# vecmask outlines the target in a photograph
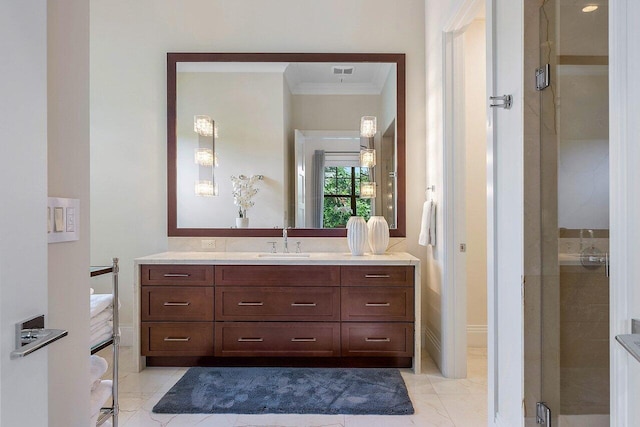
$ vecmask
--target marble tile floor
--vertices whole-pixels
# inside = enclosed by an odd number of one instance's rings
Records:
[[[417,426],[422,427],[479,427],[487,425],[487,369],[486,350],[470,348],[468,356],[468,375],[466,379],[455,380],[444,378],[432,360],[427,357],[423,361],[423,373],[417,376],[407,369],[401,371],[416,413],[410,416],[316,415],[289,415],[271,414],[265,415],[219,414],[155,414],[150,411],[157,401],[178,381],[188,368],[148,368],[139,373],[133,371],[133,355],[130,347],[122,347],[121,351],[120,374],[120,412],[119,423],[120,427],[391,427]],[[110,360],[110,350],[106,349],[100,355]]]

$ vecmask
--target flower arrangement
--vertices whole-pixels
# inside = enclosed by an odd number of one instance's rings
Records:
[[[253,175],[249,177],[242,175],[237,176],[239,177],[231,176],[233,191],[234,204],[239,208],[239,218],[246,218],[247,210],[254,205],[254,202],[250,199],[257,194],[258,189],[253,187],[258,181],[263,180],[263,175]]]

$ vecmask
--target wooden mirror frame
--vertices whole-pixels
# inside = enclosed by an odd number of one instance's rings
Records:
[[[182,62],[344,62],[352,63],[367,62],[395,63],[397,76],[396,115],[397,191],[396,228],[390,230],[390,237],[406,237],[406,149],[405,138],[406,134],[405,111],[406,105],[405,96],[405,54],[377,53],[167,53],[167,131],[168,237],[275,237],[282,236],[282,228],[177,228],[177,132],[176,128],[177,112],[177,63]],[[289,237],[346,237],[346,229],[300,228],[290,228]]]

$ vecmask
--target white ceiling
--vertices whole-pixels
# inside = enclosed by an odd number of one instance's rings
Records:
[[[265,63],[243,62],[211,62],[205,63],[194,62],[190,63],[177,63],[177,72],[239,72],[284,73],[285,79],[292,94],[344,94],[379,95],[394,64],[390,63]],[[354,70],[352,75],[334,75],[333,66],[353,66]]]

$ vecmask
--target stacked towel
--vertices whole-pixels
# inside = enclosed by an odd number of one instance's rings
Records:
[[[91,391],[90,400],[90,426],[96,426],[98,419],[100,415],[100,410],[105,404],[107,400],[111,397],[112,391],[112,380],[101,380],[97,386]]]
[[[91,347],[95,346],[104,341],[108,340],[113,334],[113,294],[92,294],[90,297],[90,343]]]

